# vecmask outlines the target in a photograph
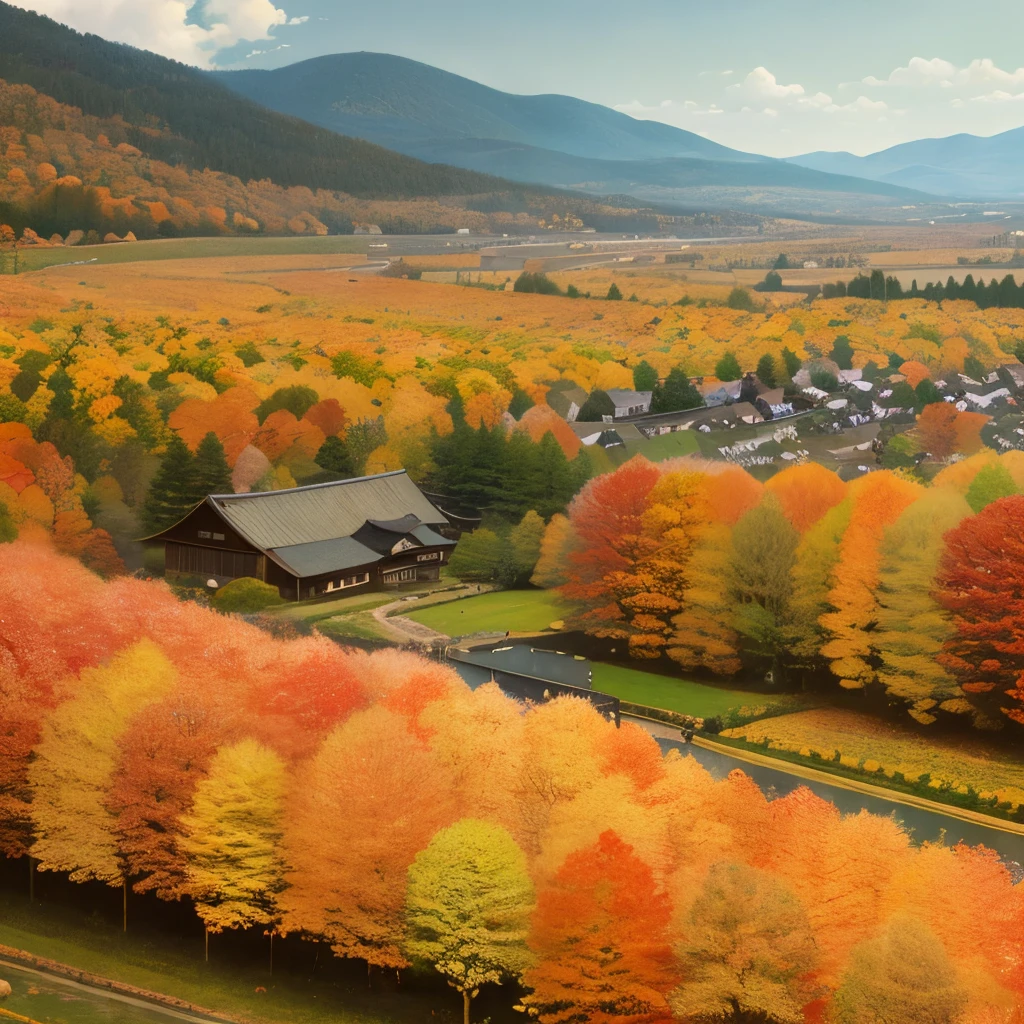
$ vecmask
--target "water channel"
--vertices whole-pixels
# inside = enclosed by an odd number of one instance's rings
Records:
[[[134,1000],[124,1001],[109,997],[88,987],[23,970],[0,963],[0,977],[12,986],[12,995],[0,1003],[0,1024],[17,1018],[7,1016],[7,1012],[41,1024],[172,1024],[183,1021],[194,1021],[198,1018],[170,1010],[162,1010]]]
[[[962,820],[954,816],[906,805],[896,800],[861,793],[830,783],[807,780],[793,775],[784,770],[750,763],[732,755],[656,735],[657,742],[665,751],[675,748],[694,757],[716,779],[722,779],[735,769],[743,770],[769,797],[782,796],[804,785],[818,796],[834,804],[844,814],[855,814],[863,810],[882,816],[892,816],[908,830],[915,842],[942,841],[951,846],[961,842],[969,845],[983,845],[997,852],[1018,878],[1024,877],[1024,836],[1001,829],[997,820],[990,826]],[[468,684],[474,688],[491,679],[487,670],[463,663],[449,662]],[[655,733],[672,731],[670,727],[654,726]]]

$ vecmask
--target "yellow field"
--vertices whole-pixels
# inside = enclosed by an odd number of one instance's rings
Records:
[[[959,257],[965,257],[973,263],[980,259],[988,258],[995,263],[1009,262],[1014,254],[1014,250],[1009,248],[933,248],[929,249],[876,252],[867,254],[869,265],[873,267],[930,266],[944,266],[955,265]]]
[[[891,777],[899,771],[908,782],[919,781],[925,775],[930,777],[929,785],[937,790],[945,784],[962,793],[970,786],[983,798],[997,797],[1014,805],[1024,804],[1024,762],[1008,760],[1005,751],[996,752],[982,741],[971,737],[958,740],[928,736],[887,724],[869,715],[837,709],[820,709],[765,719],[723,732],[723,736],[760,744],[767,740],[769,748],[808,756],[816,752],[823,760],[832,761],[838,750],[843,765]]]

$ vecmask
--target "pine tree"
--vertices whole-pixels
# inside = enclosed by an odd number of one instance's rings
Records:
[[[659,379],[657,371],[649,362],[643,360],[633,368],[633,376],[634,388],[638,391],[652,391],[656,388]]]
[[[738,380],[742,375],[742,370],[736,357],[731,351],[727,351],[717,362],[715,368],[715,376],[722,381],[731,381]]]
[[[211,431],[204,436],[197,449],[194,464],[197,490],[204,495],[232,493],[231,471],[227,463],[223,446],[215,433]]]
[[[355,469],[352,458],[347,445],[344,440],[336,436],[331,436],[326,438],[318,450],[314,460],[316,464],[326,471],[344,478],[355,476]]]
[[[409,959],[430,962],[463,997],[463,1024],[469,1024],[471,1001],[483,984],[518,978],[529,965],[531,957],[525,944],[534,897],[525,855],[506,830],[489,822],[466,819],[438,832],[427,847],[417,855],[409,871],[406,911],[408,934],[405,947]]]
[[[614,301],[622,300],[622,293],[617,284],[614,281],[610,286],[606,296],[607,300]]]
[[[206,496],[199,486],[194,457],[183,440],[176,433],[172,433],[158,470],[152,482],[143,506],[141,519],[144,527],[151,533],[161,532],[181,519]]]
[[[693,385],[681,367],[674,367],[669,374],[664,385],[657,385],[652,396],[651,412],[671,412],[697,408],[703,405],[703,398]]]
[[[773,357],[770,353],[765,353],[760,358],[755,369],[755,373],[759,380],[767,387],[774,388],[777,382],[777,373],[775,361]]]

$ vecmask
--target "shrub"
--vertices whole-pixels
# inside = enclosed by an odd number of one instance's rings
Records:
[[[284,603],[276,587],[253,578],[246,577],[233,580],[216,591],[212,599],[213,607],[222,612],[229,613],[233,612],[247,614],[260,612],[267,608]]]

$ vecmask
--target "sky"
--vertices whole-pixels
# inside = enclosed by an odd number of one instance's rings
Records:
[[[512,93],[563,93],[609,106],[635,117],[667,122],[735,148],[780,157],[824,149],[866,154],[912,139],[968,132],[984,136],[1024,126],[1024,1],[986,0],[972,5],[950,0],[865,0],[840,4],[830,0],[631,0],[559,0],[518,0],[513,4],[492,4],[474,0],[210,0],[12,0],[70,25],[206,68],[276,67],[328,53],[368,50],[410,57]]]

